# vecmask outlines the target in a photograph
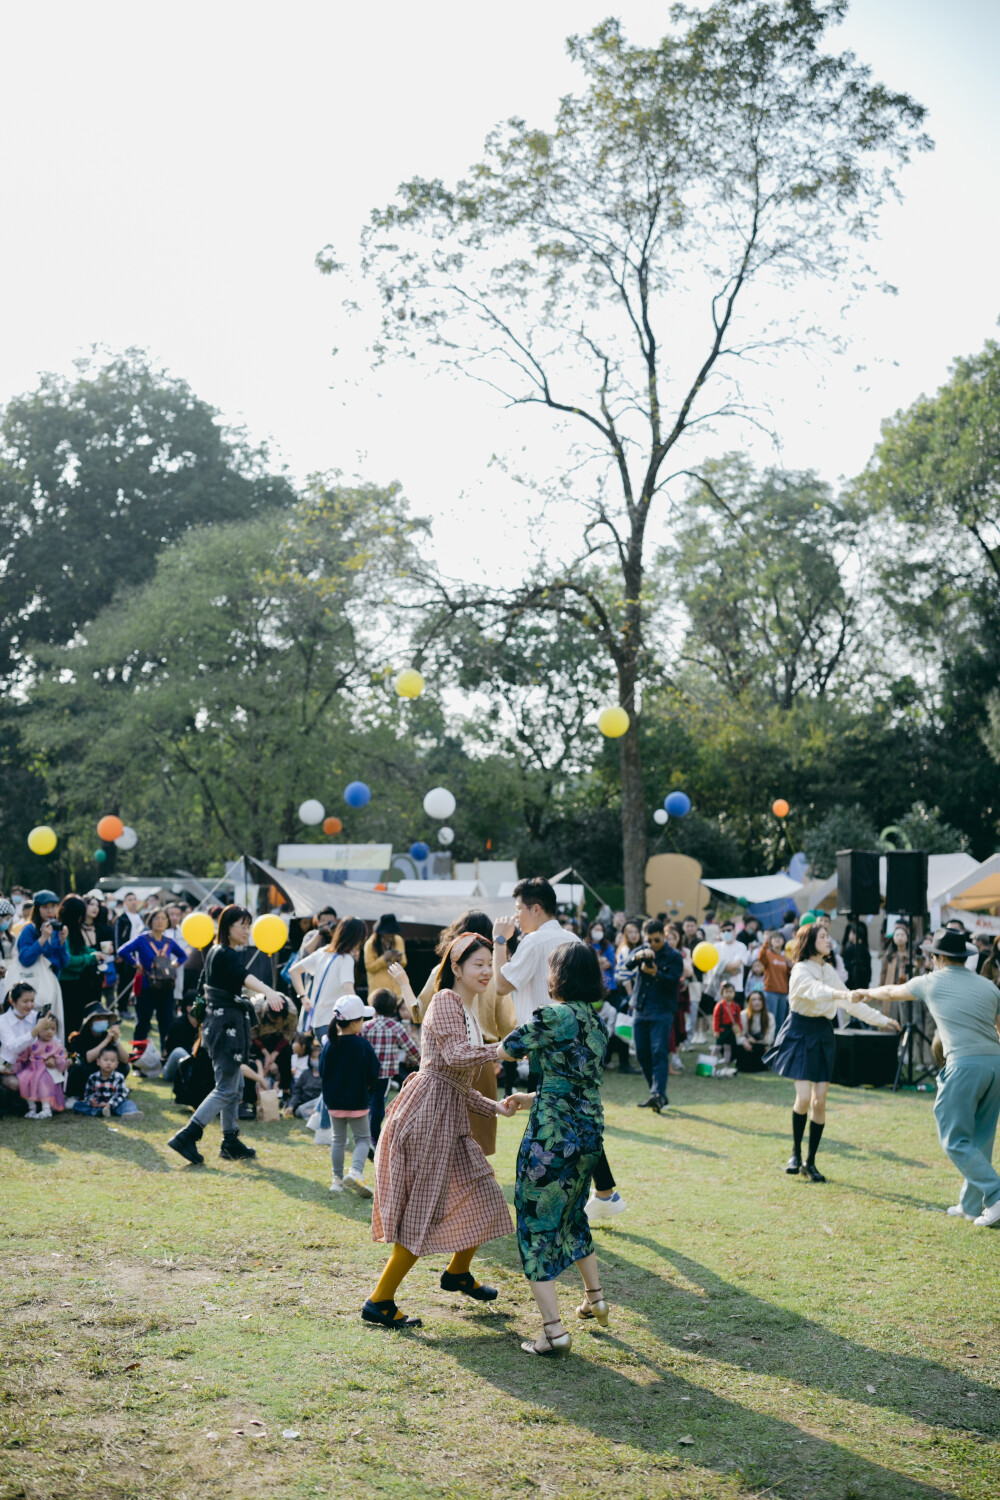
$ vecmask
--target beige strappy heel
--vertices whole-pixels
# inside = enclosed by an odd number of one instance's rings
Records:
[[[599,1287],[591,1289],[585,1287],[586,1301],[576,1309],[577,1316],[584,1320],[595,1319],[601,1327],[607,1327],[609,1319],[609,1307],[603,1296],[603,1289]]]
[[[545,1349],[538,1349],[534,1341],[521,1343],[522,1350],[530,1354],[546,1357],[553,1357],[564,1356],[569,1353],[571,1345],[571,1336],[567,1331],[553,1338],[547,1331],[549,1327],[559,1326],[561,1319],[549,1321],[543,1321],[544,1336],[548,1342],[549,1347]]]

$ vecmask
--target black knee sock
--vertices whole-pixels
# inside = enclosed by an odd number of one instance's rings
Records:
[[[824,1124],[810,1121],[809,1134],[809,1144],[807,1162],[813,1163],[824,1129]]]
[[[794,1154],[800,1157],[807,1116],[805,1113],[799,1113],[793,1110],[792,1114],[793,1128]]]

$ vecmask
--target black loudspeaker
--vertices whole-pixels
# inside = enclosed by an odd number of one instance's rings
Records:
[[[833,1082],[842,1086],[855,1087],[864,1085],[892,1087],[895,1081],[899,1043],[899,1036],[894,1033],[874,1032],[849,1028],[835,1031],[836,1047]]]
[[[887,867],[885,904],[887,913],[915,917],[924,915],[927,911],[928,855],[923,851],[891,851],[886,854]]]
[[[837,851],[837,875],[838,885],[837,908],[840,914],[875,915],[881,910],[881,897],[879,885],[879,856],[876,852],[860,850]]]

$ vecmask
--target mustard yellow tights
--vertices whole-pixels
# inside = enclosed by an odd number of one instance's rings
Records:
[[[381,1276],[371,1295],[371,1301],[377,1303],[396,1299],[395,1295],[401,1283],[416,1262],[418,1258],[399,1243],[393,1245],[392,1251]],[[447,1273],[460,1275],[469,1272],[473,1258],[478,1247],[473,1247],[453,1254],[451,1261],[447,1268]]]

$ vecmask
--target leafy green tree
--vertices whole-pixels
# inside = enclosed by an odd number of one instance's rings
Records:
[[[869,812],[858,804],[850,806],[836,806],[808,831],[803,842],[803,849],[808,860],[810,874],[814,878],[825,878],[835,873],[837,852],[848,848],[874,850],[880,848],[879,837]]]
[[[301,836],[295,808],[318,788],[340,786],[358,774],[357,744],[387,720],[387,695],[378,693],[395,639],[393,597],[413,565],[413,550],[423,524],[411,520],[396,489],[344,488],[316,480],[301,502],[283,514],[198,529],[161,551],[151,580],[125,592],[92,623],[83,640],[39,653],[45,669],[24,733],[69,829],[76,827],[84,850],[99,812],[122,808],[143,838],[143,858],[202,867],[206,858],[272,850],[276,842]]]
[[[923,801],[917,800],[897,822],[910,848],[924,851],[929,854],[961,852],[969,850],[969,840],[966,834],[945,821],[938,808],[928,808]]]
[[[670,32],[657,47],[633,47],[611,19],[568,46],[586,76],[583,91],[563,97],[553,130],[512,120],[489,136],[484,157],[455,188],[421,177],[401,185],[396,203],[374,213],[364,240],[364,267],[376,280],[385,306],[378,352],[429,346],[442,361],[483,382],[510,405],[537,407],[578,438],[562,484],[584,506],[586,554],[511,598],[513,608],[573,615],[611,665],[632,726],[620,742],[622,829],[627,902],[637,908],[643,899],[646,838],[639,715],[642,666],[647,657],[647,528],[682,441],[698,423],[747,412],[737,379],[741,355],[779,342],[784,331],[760,327],[754,301],[766,288],[843,273],[852,259],[852,244],[869,236],[900,165],[927,142],[920,129],[924,111],[910,97],[877,84],[851,53],[824,52],[824,33],[846,10],[846,0],[716,0],[706,7],[673,5]],[[594,557],[616,570],[622,609],[609,615],[603,594],[592,586]],[[704,309],[701,342],[691,340],[693,308]],[[323,271],[343,269],[330,250],[319,257]]]
[[[736,454],[703,466],[668,555],[690,623],[684,657],[713,674],[737,695],[753,689],[786,710],[804,696],[822,698],[848,680],[862,627],[858,524],[815,474],[768,469],[758,478],[749,462]],[[846,564],[854,564],[854,584],[845,583]]]
[[[881,560],[884,598],[900,619],[912,646],[916,634],[934,653],[977,635],[995,637],[1000,625],[1000,345],[990,340],[980,354],[955,360],[949,381],[932,397],[922,397],[882,425],[882,437],[867,468],[854,484],[856,496],[895,526]]]
[[[156,368],[142,351],[131,350],[104,363],[84,361],[73,379],[44,375],[37,391],[9,402],[0,419],[0,679],[23,665],[32,643],[61,644],[70,641],[125,585],[139,585],[152,575],[161,548],[193,526],[248,518],[288,506],[295,497],[286,479],[268,472],[266,456],[220,426],[217,412],[193,393],[187,383]]]

